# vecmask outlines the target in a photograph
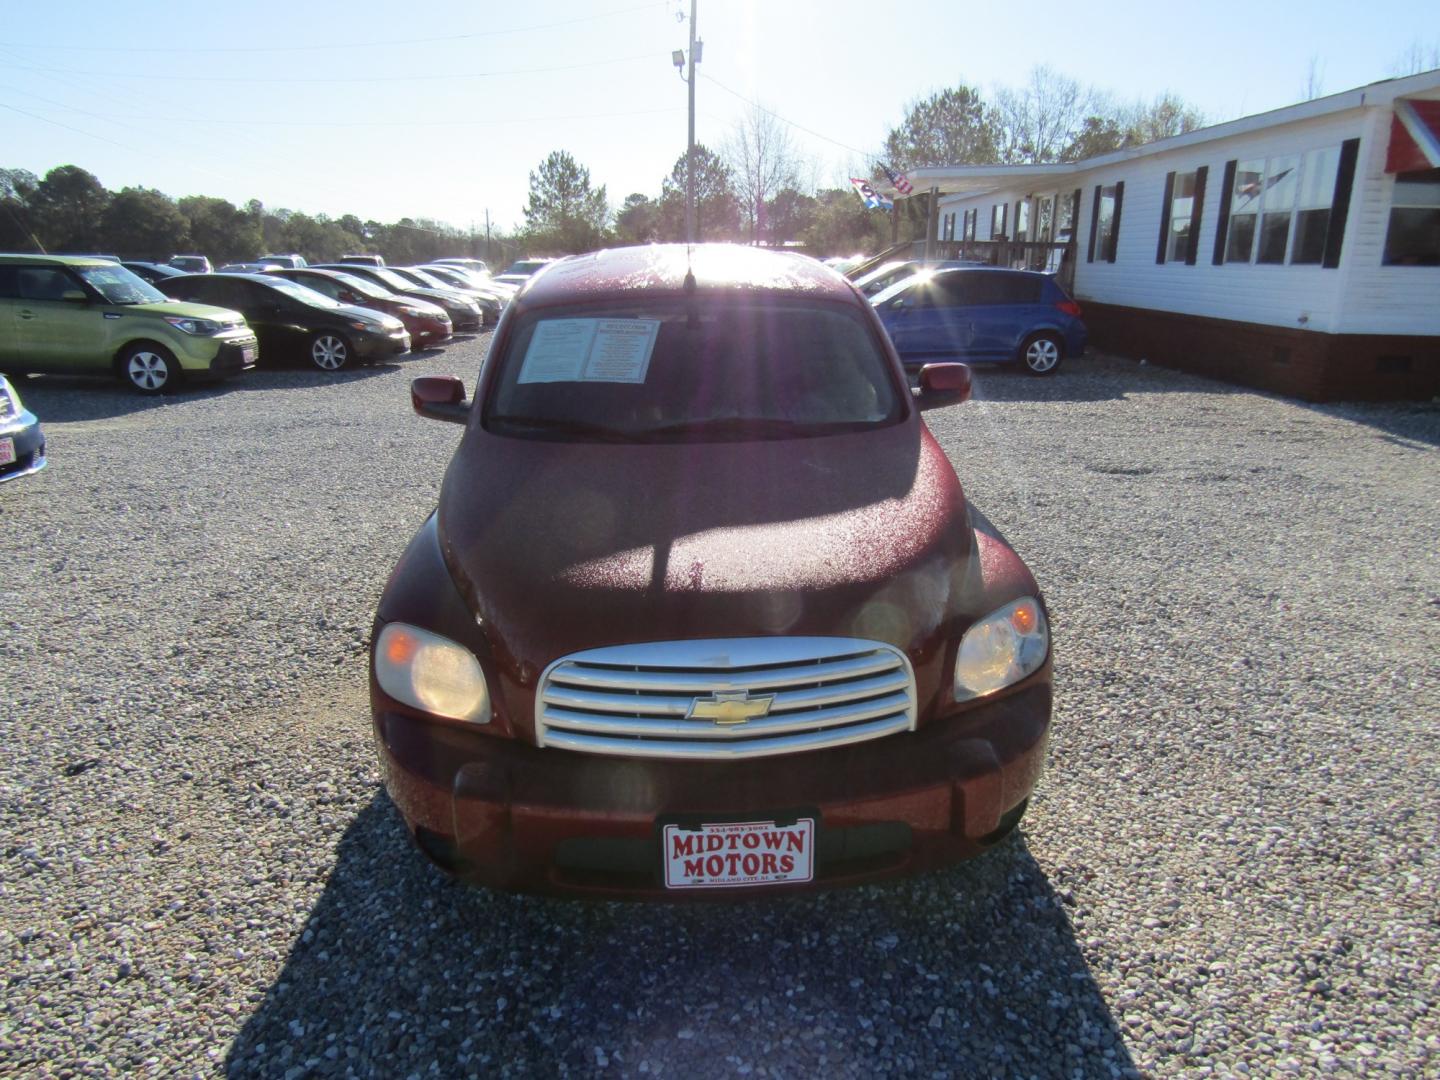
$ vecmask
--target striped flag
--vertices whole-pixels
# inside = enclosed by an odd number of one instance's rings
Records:
[[[905,196],[909,195],[914,191],[913,186],[903,173],[895,173],[885,164],[881,162],[880,167],[898,193]]]
[[[893,201],[886,197],[875,192],[872,186],[867,180],[851,177],[850,181],[867,208],[893,209]]]

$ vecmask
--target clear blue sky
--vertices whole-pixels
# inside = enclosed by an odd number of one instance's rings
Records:
[[[0,166],[43,171],[68,162],[90,169],[110,188],[144,184],[177,197],[198,192],[299,210],[391,220],[407,214],[482,226],[486,211],[506,229],[520,221],[530,171],[551,149],[569,149],[617,204],[632,190],[654,195],[686,143],[685,87],[670,64],[670,51],[686,44],[687,27],[675,16],[690,0],[531,0],[527,3],[227,0],[46,4],[8,0],[0,26]],[[698,26],[705,47],[698,89],[698,140],[721,145],[751,98],[787,118],[816,183],[832,184],[863,165],[911,100],[962,81],[990,89],[1021,82],[1031,66],[1042,62],[1129,100],[1173,90],[1217,122],[1299,101],[1313,56],[1328,93],[1386,78],[1410,47],[1440,48],[1440,7],[1435,0],[1278,0],[1208,9],[1126,0],[1100,5],[919,0],[897,4],[846,0],[700,0]]]

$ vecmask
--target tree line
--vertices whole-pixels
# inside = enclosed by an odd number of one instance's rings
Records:
[[[314,261],[359,251],[381,253],[388,262],[407,264],[463,252],[494,260],[497,251],[560,254],[619,244],[684,240],[687,156],[682,152],[655,192],[633,192],[612,207],[605,184],[593,184],[589,170],[565,150],[555,150],[531,172],[522,229],[513,237],[495,239],[487,250],[469,234],[436,220],[404,218],[391,224],[265,208],[257,199],[238,207],[224,199],[197,195],[176,199],[144,186],[108,192],[94,175],[72,164],[51,169],[42,180],[24,170],[0,169],[0,250],[94,251],[161,260],[176,252],[196,251],[224,261],[246,261],[264,252],[299,252]],[[1198,111],[1169,93],[1148,102],[1124,103],[1048,67],[1036,67],[1021,86],[997,88],[989,98],[965,82],[911,102],[875,157],[849,172],[883,184],[879,161],[901,170],[940,165],[980,165],[1077,161],[1193,130],[1205,121]],[[892,240],[923,237],[929,217],[924,196],[899,201],[894,223],[885,212],[867,210],[849,186],[820,186],[777,115],[756,105],[716,147],[696,145],[695,160],[697,239],[775,245],[798,244],[816,255],[880,250]]]
[[[203,253],[216,263],[249,261],[264,253],[300,253],[312,261],[332,260],[349,253],[380,253],[388,262],[404,265],[460,254],[484,255],[485,241],[442,222],[406,217],[389,224],[345,214],[337,218],[267,207],[254,198],[240,207],[223,198],[195,194],[176,200],[153,188],[131,187],[111,192],[89,171],[72,164],[55,167],[39,178],[27,170],[0,168],[0,250],[20,252],[104,253],[131,259],[163,262],[176,253]],[[502,248],[504,240],[491,243],[495,257],[503,257]]]
[[[963,83],[910,103],[901,122],[890,130],[880,153],[852,173],[886,186],[878,162],[903,170],[927,166],[1049,163],[1081,160],[1194,130],[1205,122],[1199,111],[1170,93],[1148,102],[1125,103],[1044,66],[1033,69],[1023,86],[999,88],[988,101],[977,87]],[[695,151],[696,237],[701,241],[726,240],[765,244],[798,243],[816,255],[879,249],[889,244],[893,225],[886,214],[865,209],[851,187],[818,187],[803,183],[805,168],[780,118],[758,105],[742,118],[717,150],[698,144]],[[681,154],[655,194],[631,192],[612,213],[605,186],[592,187],[589,171],[565,151],[555,151],[532,173],[522,241],[529,248],[550,253],[587,250],[607,242],[630,243],[684,240],[686,155]],[[922,237],[929,221],[926,195],[898,202],[895,233],[901,240]]]

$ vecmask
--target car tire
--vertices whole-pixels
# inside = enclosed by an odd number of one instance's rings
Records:
[[[119,375],[128,386],[142,395],[152,396],[164,393],[175,388],[181,380],[181,369],[173,354],[164,346],[147,342],[138,342],[129,346],[120,354],[117,364]]]
[[[1064,340],[1052,332],[1039,332],[1028,337],[1021,347],[1020,360],[1029,374],[1040,376],[1051,375],[1057,370],[1064,356]]]
[[[320,331],[312,337],[307,354],[312,364],[319,369],[326,372],[334,372],[342,370],[354,363],[355,357],[353,346],[344,335],[330,331]]]

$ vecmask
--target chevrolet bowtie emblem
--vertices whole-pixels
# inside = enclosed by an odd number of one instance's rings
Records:
[[[709,719],[718,725],[735,725],[766,716],[769,711],[774,695],[768,695],[752,698],[746,690],[734,692],[717,692],[708,697],[694,699],[687,714],[687,719]]]

